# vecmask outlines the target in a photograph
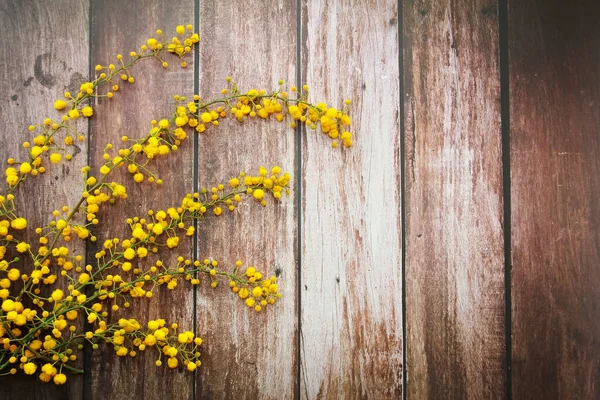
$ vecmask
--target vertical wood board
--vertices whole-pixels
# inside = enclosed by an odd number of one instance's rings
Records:
[[[193,96],[193,56],[187,56],[188,68],[181,68],[177,57],[168,55],[164,58],[171,65],[165,71],[158,60],[152,59],[142,61],[130,69],[136,81],[132,84],[119,80],[120,89],[112,99],[101,98],[96,106],[97,114],[92,121],[91,162],[94,172],[104,163],[102,157],[106,144],[111,143],[118,149],[124,145],[120,139],[123,134],[135,139],[145,136],[151,128],[150,120],[170,119],[174,112],[173,95]],[[131,50],[137,50],[151,37],[157,37],[155,29],[162,29],[167,40],[174,36],[176,25],[193,24],[194,2],[189,0],[139,1],[127,2],[127,8],[135,12],[124,12],[122,1],[93,1],[91,60],[92,65],[117,63],[116,54],[121,53],[127,61]],[[112,347],[100,343],[100,348],[92,353],[92,370],[85,390],[89,398],[124,398],[133,393],[143,399],[159,399],[167,397],[192,398],[193,376],[181,363],[177,369],[171,370],[166,364],[166,357],[162,356],[163,366],[157,367],[154,362],[160,357],[155,348],[139,351],[135,358],[116,356]],[[178,151],[152,161],[147,166],[165,181],[161,186],[147,182],[137,184],[124,168],[114,174],[110,179],[125,184],[128,190],[128,199],[107,207],[100,215],[102,240],[114,237],[130,238],[131,230],[126,223],[127,217],[147,217],[146,211],[180,206],[183,197],[192,191],[193,141],[190,136]],[[168,324],[179,323],[179,330],[194,330],[193,287],[183,280],[173,292],[162,286],[155,290],[152,299],[133,299],[131,308],[112,313],[112,318],[135,318],[145,325],[149,320],[164,318]],[[191,240],[182,240],[180,246],[174,250],[162,249],[158,256],[166,265],[175,266],[177,256],[191,257]],[[147,269],[151,264],[150,258],[139,266]],[[88,256],[93,260],[95,249],[91,249]]]
[[[59,121],[61,116],[53,107],[54,100],[63,98],[64,91],[78,89],[78,82],[88,74],[88,4],[69,0],[61,0],[53,3],[10,1],[0,2],[0,34],[4,39],[0,45],[0,58],[2,65],[0,72],[0,117],[2,121],[0,155],[0,161],[3,167],[0,193],[5,194],[7,189],[4,172],[9,156],[21,161],[29,161],[28,153],[22,146],[22,142],[33,140],[33,135],[27,130],[27,126],[40,124],[48,117]],[[29,179],[20,187],[15,199],[19,216],[27,217],[29,230],[47,224],[52,218],[52,211],[65,205],[73,206],[80,197],[79,188],[71,183],[79,181],[80,169],[86,164],[87,148],[85,143],[76,143],[76,147],[67,148],[67,152],[73,155],[72,161],[64,161],[55,167],[45,158],[46,173]],[[5,376],[0,379],[0,399],[20,399],[25,398],[48,399],[59,398],[72,399],[81,398],[83,375],[68,375],[66,386],[57,386],[52,383],[45,384],[35,377],[25,376],[21,370],[16,376]],[[81,241],[74,240],[68,245],[73,254],[83,255],[86,247]],[[26,238],[31,244],[32,249],[38,249],[37,236],[31,232]],[[87,124],[83,121],[73,124],[82,133],[87,134]],[[44,289],[45,292],[61,286],[60,276],[55,285]],[[81,368],[84,356],[82,352],[75,366]],[[62,10],[67,8],[72,11],[72,15],[66,15]]]
[[[296,278],[294,245],[296,238],[293,195],[283,197],[278,203],[270,199],[265,209],[251,198],[240,204],[232,214],[226,210],[216,218],[209,209],[208,216],[199,225],[198,258],[217,258],[221,267],[232,270],[237,259],[260,270],[267,277],[280,270],[278,286],[284,297],[259,313],[247,307],[229,288],[227,281],[215,289],[210,288],[208,278],[200,285],[197,306],[198,330],[204,333],[206,341],[197,382],[197,398],[221,398],[272,399],[291,398],[294,392],[296,373]],[[221,89],[226,87],[225,76],[231,76],[242,92],[252,88],[269,90],[277,88],[277,80],[282,79],[291,86],[296,73],[296,2],[280,0],[266,3],[252,0],[241,3],[210,1],[200,3],[201,62],[200,67],[200,96],[205,100],[221,97]],[[276,164],[284,171],[294,172],[294,131],[285,123],[248,118],[241,124],[229,115],[216,127],[211,127],[199,137],[199,185],[209,189],[219,183],[225,184],[242,171],[256,176],[261,165],[270,170]]]
[[[397,1],[383,1],[376,5],[368,1],[304,1],[302,5],[302,84],[309,84],[310,100],[316,103],[323,101],[331,107],[341,108],[345,98],[351,99],[351,132],[354,136],[354,146],[348,149],[331,147],[331,139],[325,134],[307,128],[302,142],[301,295],[301,398],[400,398],[402,393],[402,312],[400,164],[398,16]]]
[[[500,96],[497,3],[484,1],[461,3],[450,1],[413,1],[404,3],[404,101],[406,209],[406,326],[407,398],[503,398],[505,394],[504,278],[501,136],[500,125]]]
[[[512,224],[512,280],[513,390],[514,398],[566,398],[591,399],[600,397],[600,202],[600,29],[598,25],[600,14],[595,1],[571,2],[549,1],[542,4],[510,1],[509,6],[509,41]]]

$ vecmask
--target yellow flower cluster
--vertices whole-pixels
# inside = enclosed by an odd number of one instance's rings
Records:
[[[193,125],[199,133],[203,133],[210,124],[218,126],[218,119],[226,117],[228,111],[237,121],[242,122],[247,118],[255,118],[268,119],[272,117],[279,122],[284,121],[286,114],[291,117],[290,127],[295,129],[298,123],[304,123],[313,130],[320,126],[322,132],[327,134],[333,140],[332,146],[336,148],[340,139],[345,148],[352,146],[352,134],[347,130],[351,122],[351,118],[348,114],[350,100],[345,100],[344,105],[340,110],[328,106],[323,102],[313,105],[307,101],[309,89],[305,84],[299,98],[290,99],[287,91],[283,90],[283,80],[279,81],[279,90],[268,93],[263,89],[252,89],[242,94],[231,78],[226,77],[230,87],[222,90],[222,95],[229,95],[221,100],[195,107],[204,110],[200,115],[201,124]],[[290,90],[294,93],[298,91],[293,85]],[[215,108],[213,104],[224,103]]]
[[[81,117],[93,118],[96,113],[89,100],[100,97],[112,98],[120,89],[119,82],[135,83],[131,68],[142,59],[157,59],[165,69],[169,66],[162,56],[171,54],[179,58],[182,67],[186,67],[185,57],[199,40],[190,25],[176,27],[177,36],[167,41],[160,30],[137,51],[130,52],[128,62],[118,53],[116,64],[96,65],[97,79],[81,84],[78,94],[67,93],[53,105],[62,115],[58,118],[46,118],[41,124],[28,127],[33,138],[22,143],[28,151],[28,159],[21,161],[9,158],[5,174],[9,192],[0,196],[0,374],[15,374],[20,370],[43,381],[64,384],[68,378],[64,372],[83,372],[73,366],[78,353],[86,344],[95,350],[102,342],[112,345],[117,356],[135,357],[139,352],[156,351],[158,367],[165,361],[169,369],[183,365],[189,372],[201,365],[199,347],[203,340],[194,333],[160,319],[144,322],[118,314],[143,299],[151,299],[161,285],[173,291],[181,284],[200,285],[202,276],[215,289],[221,281],[228,282],[231,291],[257,313],[281,298],[276,276],[266,277],[253,266],[245,267],[239,259],[232,268],[222,268],[216,259],[194,260],[169,256],[184,240],[195,237],[196,222],[234,210],[244,199],[264,207],[290,193],[291,175],[277,166],[270,168],[260,167],[256,174],[241,173],[222,183],[186,195],[170,208],[148,211],[145,215],[127,218],[130,233],[122,237],[105,237],[96,229],[101,209],[115,202],[128,200],[126,185],[112,180],[113,170],[125,168],[136,183],[162,183],[158,173],[152,170],[153,160],[174,154],[194,131],[200,134],[216,127],[229,116],[241,123],[250,118],[288,122],[294,129],[300,122],[313,129],[318,127],[331,138],[333,147],[340,143],[345,147],[352,146],[348,100],[339,110],[322,103],[308,103],[308,86],[293,100],[280,81],[278,90],[251,89],[242,93],[229,77],[229,87],[221,91],[222,97],[206,101],[196,94],[191,98],[174,96],[174,110],[171,116],[151,122],[150,130],[140,138],[122,137],[122,148],[108,144],[104,150],[103,163],[96,169],[83,167],[81,197],[75,204],[62,206],[52,212],[52,219],[45,225],[34,229],[35,236],[23,234],[30,224],[16,209],[15,192],[29,177],[44,174],[48,165],[71,161],[72,156],[65,149],[86,138],[74,128],[73,122]],[[74,254],[67,245],[75,237],[84,240],[99,241],[95,259],[87,264],[82,256]],[[86,331],[81,328],[85,320],[92,328]],[[62,285],[54,286],[60,278]]]
[[[111,99],[121,89],[120,82],[132,83],[136,82],[131,72],[131,68],[141,60],[155,58],[166,68],[167,64],[162,58],[165,51],[176,55],[180,58],[182,68],[187,66],[184,57],[190,53],[191,49],[200,39],[198,33],[191,33],[192,25],[185,26],[181,25],[176,28],[177,35],[170,40],[166,40],[163,36],[162,31],[158,30],[157,34],[162,41],[152,38],[148,39],[147,44],[142,45],[139,51],[131,51],[127,63],[123,55],[117,54],[116,63],[111,63],[107,65],[96,65],[97,78],[90,82],[85,82],[80,85],[78,93],[74,95],[69,92],[64,92],[64,99],[57,99],[54,103],[54,108],[64,113],[59,119],[46,118],[41,125],[30,125],[28,129],[34,136],[33,140],[23,142],[23,147],[29,150],[30,159],[6,169],[6,180],[13,192],[17,185],[29,175],[34,176],[44,173],[46,168],[42,163],[42,155],[49,153],[48,158],[53,165],[59,163],[64,157],[68,162],[73,156],[65,151],[63,144],[68,147],[74,145],[75,137],[79,141],[84,141],[84,135],[76,130],[71,123],[82,116],[88,118],[94,116],[94,109],[88,103],[91,98],[105,97]],[[64,133],[63,143],[58,143],[54,138],[60,133]],[[101,87],[106,85],[110,89],[104,94],[99,93]],[[8,164],[17,164],[16,160],[10,158]]]
[[[268,305],[274,304],[277,299],[281,298],[281,294],[278,287],[276,275],[264,280],[262,274],[253,267],[249,265],[244,274],[244,279],[237,278],[230,280],[230,287],[233,293],[237,293],[240,299],[244,300],[246,305],[258,312]],[[236,263],[236,269],[242,266],[242,263],[239,259]]]
[[[189,330],[178,333],[178,324],[174,323],[168,326],[164,319],[150,320],[144,329],[141,323],[132,318],[128,319],[122,318],[115,324],[109,325],[103,320],[98,321],[96,313],[91,313],[88,317],[88,321],[98,327],[93,331],[87,331],[84,336],[94,346],[97,340],[103,340],[112,344],[117,356],[122,357],[126,356],[135,357],[139,352],[143,352],[149,349],[156,349],[158,354],[157,366],[162,366],[162,356],[167,357],[167,365],[171,368],[176,368],[181,361],[188,371],[192,372],[201,365],[199,347],[204,341]]]

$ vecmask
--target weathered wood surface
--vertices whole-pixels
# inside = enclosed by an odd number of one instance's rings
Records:
[[[512,278],[513,386],[514,398],[553,398],[600,399],[600,96],[600,11],[596,1],[566,2],[556,0],[542,3],[510,2],[509,9],[511,171],[512,179],[512,237],[513,263]]]
[[[61,204],[71,204],[79,197],[79,169],[89,160],[98,169],[106,143],[118,144],[122,134],[138,137],[148,131],[150,120],[171,114],[173,94],[192,95],[196,84],[203,99],[218,96],[228,74],[244,89],[275,88],[277,80],[310,85],[311,99],[337,106],[350,97],[355,148],[331,150],[327,137],[309,130],[296,142],[296,134],[285,124],[248,120],[243,126],[228,118],[198,138],[198,162],[195,166],[191,139],[167,162],[159,162],[164,186],[134,185],[126,172],[114,179],[128,183],[129,200],[106,211],[100,233],[126,233],[125,218],[174,204],[197,185],[208,188],[241,172],[277,165],[293,173],[301,166],[292,195],[264,208],[250,202],[229,215],[210,216],[198,225],[197,258],[214,257],[225,267],[239,258],[267,272],[280,271],[281,302],[259,314],[250,310],[224,285],[212,290],[205,281],[196,292],[182,286],[173,292],[158,291],[150,302],[143,300],[126,312],[144,321],[161,316],[186,328],[194,328],[205,339],[201,367],[196,374],[156,367],[150,353],[119,359],[109,347],[96,351],[88,361],[89,372],[58,388],[19,375],[0,379],[0,398],[168,398],[486,398],[599,398],[600,375],[600,246],[599,242],[600,144],[600,46],[599,11],[592,0],[575,4],[551,0],[544,4],[510,1],[508,20],[498,20],[503,2],[410,0],[373,3],[365,0],[246,2],[139,0],[130,2],[61,0],[53,3],[7,1],[0,4],[0,79],[0,162],[15,154],[26,155],[20,144],[27,136],[26,126],[54,113],[51,102],[87,79],[90,64],[105,63],[140,46],[158,27],[166,31],[199,18],[200,57],[183,70],[174,65],[165,71],[154,61],[134,66],[135,85],[125,84],[113,100],[100,100],[90,124],[90,149],[84,141],[68,168],[57,168],[27,183],[26,197],[18,198],[33,226],[50,219],[48,192]],[[499,27],[508,23],[509,81],[510,129],[510,188],[503,188],[499,45]],[[504,234],[511,234],[512,265],[511,292],[506,294]],[[176,253],[192,257],[192,244],[180,247]],[[503,190],[512,214],[503,216]],[[512,348],[506,346],[506,329],[512,336]],[[509,216],[513,232],[503,232]],[[92,258],[96,247],[89,245],[86,250]]]
[[[497,4],[484,1],[456,2],[448,1],[404,2],[404,101],[406,214],[406,334],[407,398],[491,399],[504,397],[504,371],[505,349],[504,324],[504,270],[499,56]]]
[[[237,259],[243,260],[245,266],[252,265],[269,277],[280,269],[279,284],[283,297],[279,302],[258,313],[250,309],[225,285],[212,290],[206,283],[199,287],[197,307],[198,331],[205,332],[206,348],[202,353],[203,365],[197,377],[197,397],[215,399],[271,399],[292,398],[296,382],[296,272],[294,200],[292,194],[275,205],[271,199],[265,209],[252,200],[240,205],[232,215],[227,210],[219,217],[210,216],[200,223],[198,235],[198,256],[218,259],[223,267],[232,269]],[[252,88],[269,90],[276,89],[278,80],[282,79],[289,85],[293,85],[296,72],[296,23],[295,2],[286,0],[267,2],[253,0],[242,2],[205,1],[200,2],[200,96],[205,99],[220,97],[220,90],[226,86],[225,76],[231,76],[243,92]],[[294,174],[294,131],[285,123],[248,119],[242,125],[229,116],[217,127],[212,127],[199,137],[198,165],[199,185],[209,188],[236,176],[242,171],[256,175],[261,165],[269,169],[278,164],[283,170]]]
[[[147,134],[152,119],[170,118],[174,110],[173,94],[193,96],[193,58],[188,56],[189,67],[181,69],[176,60],[171,60],[171,66],[165,71],[155,59],[142,61],[130,70],[137,83],[118,82],[121,87],[112,100],[104,98],[97,103],[97,114],[91,121],[90,165],[97,170],[102,163],[105,146],[110,142],[119,149],[122,135],[138,138]],[[91,57],[93,65],[116,62],[116,53],[122,53],[126,59],[131,50],[139,50],[149,37],[156,37],[155,30],[162,29],[167,37],[172,37],[176,25],[193,23],[194,2],[189,0],[139,1],[128,1],[126,7],[135,12],[123,12],[124,3],[118,0],[108,1],[92,1],[92,28]],[[133,393],[140,398],[192,398],[193,376],[181,366],[174,372],[165,365],[156,368],[155,362],[159,357],[154,349],[141,352],[135,357],[117,357],[111,346],[102,346],[92,353],[90,370],[86,380],[85,398],[127,398]],[[102,213],[100,231],[106,235],[99,242],[111,237],[130,237],[131,231],[125,220],[129,217],[145,217],[148,209],[158,210],[180,205],[182,196],[192,191],[193,142],[189,139],[176,153],[170,154],[167,159],[153,161],[150,167],[165,182],[160,186],[146,182],[137,185],[124,167],[110,178],[125,184],[128,189],[128,199],[116,203]],[[153,319],[164,318],[168,324],[177,322],[182,330],[192,330],[194,326],[193,303],[193,290],[187,282],[182,282],[174,292],[163,286],[156,290],[152,299],[133,299],[131,309],[124,309],[112,314],[114,318],[135,318],[144,324]],[[167,265],[174,265],[177,256],[191,257],[191,243],[183,244],[171,252],[162,252],[160,258]],[[89,257],[93,260],[95,248],[88,245]]]
[[[45,118],[60,119],[52,104],[55,99],[61,98],[66,90],[74,91],[88,72],[88,3],[66,0],[51,2],[25,2],[13,0],[0,2],[0,35],[4,39],[0,47],[0,116],[2,123],[0,130],[0,161],[2,166],[1,193],[5,194],[7,189],[4,172],[7,158],[12,157],[18,160],[28,160],[28,152],[22,146],[23,142],[33,140],[33,135],[26,130],[29,125],[41,123]],[[87,144],[78,142],[73,159],[68,165],[48,166],[45,174],[29,178],[15,198],[19,215],[27,218],[30,226],[43,226],[52,219],[52,211],[64,205],[73,205],[80,198],[80,188],[72,183],[80,180],[80,170],[87,162]],[[44,383],[20,373],[15,376],[6,376],[0,378],[0,399],[81,399],[83,375],[69,375],[68,384],[61,387]],[[84,255],[85,247],[81,241],[73,240],[69,245],[74,254]],[[32,233],[26,237],[33,247],[37,249],[37,236]],[[87,123],[78,123],[76,129],[87,134]],[[83,366],[83,357],[79,357],[78,366]],[[70,9],[70,16],[59,10]],[[31,270],[31,264],[25,268]]]
[[[302,84],[309,84],[311,100],[326,101],[329,106],[340,108],[346,98],[351,99],[352,130],[355,147],[348,149],[333,149],[327,136],[309,129],[302,143],[301,322],[301,398],[400,398],[402,390],[402,290],[400,192],[400,152],[398,46],[398,10],[396,1],[384,1],[377,5],[367,1],[304,1],[302,5]]]

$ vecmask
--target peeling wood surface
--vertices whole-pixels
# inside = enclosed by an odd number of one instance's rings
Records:
[[[556,0],[543,3],[515,2],[509,6],[510,58],[510,119],[511,139],[513,255],[512,283],[513,345],[513,389],[515,398],[561,398],[600,399],[600,184],[600,29],[598,25],[600,12],[596,1],[568,3]]]
[[[505,397],[504,276],[502,181],[498,23],[496,6],[486,1],[455,2],[451,1],[420,1],[404,3],[404,96],[406,151],[406,330],[407,398],[491,399]]]
[[[283,296],[281,300],[258,313],[246,307],[243,301],[225,285],[212,290],[206,282],[199,286],[197,306],[198,332],[205,332],[205,349],[202,354],[202,367],[196,381],[198,398],[217,399],[280,399],[293,397],[296,378],[296,280],[295,251],[296,229],[293,193],[274,205],[271,198],[265,209],[253,201],[245,201],[230,215],[229,211],[217,218],[210,214],[199,226],[198,258],[216,258],[222,267],[232,269],[237,259],[255,267],[266,276],[271,276],[278,268],[281,272],[278,283]],[[231,76],[242,91],[252,89],[276,90],[278,79],[293,86],[296,72],[296,23],[295,2],[284,0],[266,2],[251,0],[242,2],[202,1],[200,9],[200,96],[205,99],[217,97],[226,85],[225,76]],[[209,189],[238,175],[241,171],[256,175],[260,166],[268,168],[278,165],[284,170],[294,174],[294,131],[287,124],[248,118],[242,125],[229,115],[217,128],[212,127],[199,137],[198,165],[199,185]]]
[[[153,59],[142,61],[130,70],[137,83],[118,82],[121,87],[112,100],[102,98],[96,108],[97,114],[91,121],[90,165],[97,170],[102,163],[102,156],[107,143],[113,143],[117,149],[124,134],[137,139],[147,133],[152,119],[170,118],[174,109],[173,94],[193,96],[193,59],[189,57],[189,66],[182,70],[174,59],[167,70],[163,70],[159,62]],[[193,23],[193,1],[181,0],[148,1],[143,0],[127,2],[127,8],[136,12],[123,12],[123,1],[92,1],[92,29],[91,56],[93,64],[116,62],[116,53],[128,54],[132,50],[137,50],[160,28],[171,37],[176,25]],[[181,364],[175,372],[165,366],[158,368],[155,364],[159,354],[152,348],[140,353],[135,357],[117,357],[111,346],[102,346],[92,353],[91,368],[86,380],[85,398],[109,398],[120,399],[128,397],[133,393],[140,398],[191,398],[193,377]],[[125,183],[128,190],[128,198],[106,208],[99,218],[102,222],[100,232],[118,237],[131,236],[131,230],[125,221],[129,217],[145,217],[148,209],[158,210],[180,205],[182,196],[192,191],[193,141],[188,139],[175,154],[170,154],[168,160],[156,160],[151,167],[165,182],[160,186],[146,182],[137,185],[130,174],[123,168],[112,176],[115,181]],[[172,292],[163,286],[156,290],[152,299],[133,299],[131,308],[112,313],[114,318],[134,317],[144,324],[153,319],[164,318],[168,324],[177,322],[181,330],[194,330],[193,290],[187,282],[183,282]],[[182,240],[182,245],[175,250],[161,252],[160,259],[167,265],[173,265],[178,255],[191,258],[191,244]],[[93,260],[96,247],[89,245],[88,250],[89,258]],[[97,243],[103,243],[104,237]]]
[[[351,112],[355,147],[348,149],[332,149],[327,135],[307,129],[302,147],[301,318],[301,399],[368,398],[400,398],[402,390],[402,283],[401,275],[400,158],[398,42],[398,11],[395,1],[386,1],[376,5],[368,1],[305,1],[302,10],[302,82],[308,84],[313,102],[326,101],[329,106],[341,107],[345,98],[352,99]]]
[[[33,136],[27,129],[28,125],[41,123],[47,116],[56,120],[60,118],[53,107],[54,100],[62,97],[65,92],[88,74],[88,2],[75,2],[67,0],[52,2],[24,2],[16,0],[0,2],[0,36],[4,39],[0,45],[0,119],[2,123],[0,130],[0,159],[2,170],[0,193],[5,194],[7,189],[4,172],[9,156],[21,160],[28,158],[28,153],[22,146],[23,142],[32,140]],[[74,205],[80,196],[79,188],[71,183],[80,180],[80,170],[87,162],[87,147],[85,143],[78,143],[71,163],[58,166],[48,166],[45,174],[29,178],[17,193],[15,199],[19,215],[27,218],[29,225],[35,227],[44,225],[52,219],[52,211],[64,205]],[[68,385],[60,387],[43,383],[37,379],[18,375],[0,377],[0,399],[80,399],[82,394],[83,376],[70,375]],[[84,255],[85,247],[81,241],[73,240],[69,246],[74,254]],[[32,241],[32,248],[37,248],[36,237],[32,232],[26,239]],[[87,124],[76,124],[79,131],[87,134]],[[60,11],[67,8],[71,10],[72,16]],[[79,366],[83,367],[83,357],[79,357]],[[32,265],[26,265],[25,269],[31,270]]]

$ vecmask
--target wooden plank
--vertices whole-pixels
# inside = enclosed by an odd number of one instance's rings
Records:
[[[309,85],[311,98],[314,102],[325,101],[330,106],[340,108],[346,98],[351,99],[352,130],[355,146],[348,149],[332,148],[328,136],[308,129],[302,145],[302,183],[301,346],[301,397],[306,399],[325,398],[402,398],[402,296],[400,178],[401,170],[400,156],[398,14],[397,1],[383,1],[375,5],[368,1],[304,1],[302,11],[302,68],[303,82]]]
[[[19,161],[28,161],[28,152],[20,145],[25,141],[31,141],[33,135],[26,130],[30,124],[41,124],[46,117],[59,120],[59,116],[53,107],[54,101],[88,73],[88,3],[60,0],[52,3],[36,2],[7,1],[0,3],[0,35],[5,38],[0,45],[0,57],[2,64],[0,71],[0,116],[4,124],[0,136],[0,159],[5,168],[7,158],[12,157]],[[18,192],[16,199],[19,215],[28,218],[29,227],[43,226],[52,219],[51,211],[64,205],[74,205],[81,193],[70,182],[79,180],[80,170],[86,163],[87,147],[84,142],[71,149],[66,152],[73,154],[73,160],[54,167],[46,160],[47,171],[44,175],[29,179]],[[47,398],[81,398],[83,375],[68,375],[67,385],[43,384],[36,376],[26,376],[21,372],[15,376],[8,376],[0,378],[0,399]],[[84,254],[85,248],[82,242],[73,240],[69,246],[73,254]],[[37,236],[31,232],[25,238],[36,248]],[[6,194],[6,184],[3,167],[0,193]],[[87,124],[74,124],[83,134],[87,133]],[[83,364],[83,353],[73,366],[81,368]],[[59,287],[61,283],[59,278],[54,288]],[[63,9],[69,9],[69,15],[64,13]]]
[[[136,81],[133,85],[124,83],[111,101],[103,97],[97,106],[97,116],[92,120],[91,167],[98,169],[103,162],[102,157],[106,144],[111,143],[120,148],[122,134],[136,139],[148,134],[151,119],[170,118],[174,111],[173,94],[193,96],[193,58],[188,56],[188,69],[180,69],[178,59],[167,55],[170,66],[164,71],[157,60],[146,60],[130,69]],[[160,27],[168,40],[174,35],[176,25],[193,24],[194,1],[190,0],[148,1],[143,0],[128,2],[126,8],[134,12],[124,12],[122,1],[92,1],[92,64],[116,63],[116,53],[122,53],[127,61],[131,50],[139,50],[149,37],[156,37],[155,30]],[[164,355],[162,368],[154,365],[159,356],[154,349],[141,352],[135,357],[117,357],[112,347],[100,344],[100,348],[93,352],[91,373],[86,392],[87,398],[126,398],[132,393],[143,399],[176,398],[192,398],[193,375],[183,369],[182,365],[176,370],[168,369]],[[104,213],[99,232],[130,238],[131,231],[125,222],[126,218],[136,216],[145,217],[148,209],[158,210],[180,205],[181,198],[192,191],[193,141],[188,139],[179,151],[150,164],[153,171],[158,171],[164,182],[162,186],[148,183],[136,184],[126,170],[118,171],[111,179],[125,183],[128,189],[128,199],[112,206]],[[192,330],[194,326],[193,303],[193,289],[184,281],[175,291],[169,291],[165,286],[155,291],[152,300],[142,299],[132,300],[132,308],[113,313],[113,318],[136,318],[144,324],[153,319],[163,318],[169,323],[178,323],[181,330]],[[183,244],[175,251],[162,250],[160,258],[166,264],[174,265],[176,256],[191,257],[191,243]]]
[[[406,182],[406,326],[407,398],[503,398],[505,394],[504,278],[501,136],[500,127],[500,98],[497,3],[485,1],[454,2],[448,1],[404,2],[404,55]]]
[[[207,278],[199,287],[197,308],[198,328],[205,339],[202,362],[197,382],[197,398],[265,398],[289,398],[293,395],[296,373],[296,279],[294,245],[296,236],[292,196],[284,196],[277,206],[270,202],[264,209],[253,201],[240,205],[232,215],[210,216],[200,223],[198,249],[200,258],[212,257],[218,260],[223,268],[232,269],[236,260],[241,259],[245,266],[254,265],[268,276],[280,268],[279,286],[283,296],[280,302],[258,313],[247,308],[242,300],[230,292],[226,282],[216,289],[210,289]],[[296,62],[296,18],[294,1],[265,2],[250,0],[243,2],[204,1],[200,3],[201,62],[200,75],[200,96],[206,100],[220,96],[221,89],[226,86],[225,77],[231,75],[241,90],[246,91],[252,88],[270,90],[276,88],[278,79],[293,84]],[[199,185],[209,188],[236,176],[241,171],[257,174],[259,166],[271,167],[278,164],[284,171],[294,172],[294,131],[286,125],[272,121],[253,120],[249,118],[241,125],[230,115],[216,127],[212,127],[199,137]]]
[[[597,65],[600,58],[600,12],[595,1],[569,3],[556,0],[543,3],[509,2],[509,58],[512,201],[512,274],[513,392],[515,398],[563,398],[593,399],[600,398],[600,239],[600,134],[600,70]]]

